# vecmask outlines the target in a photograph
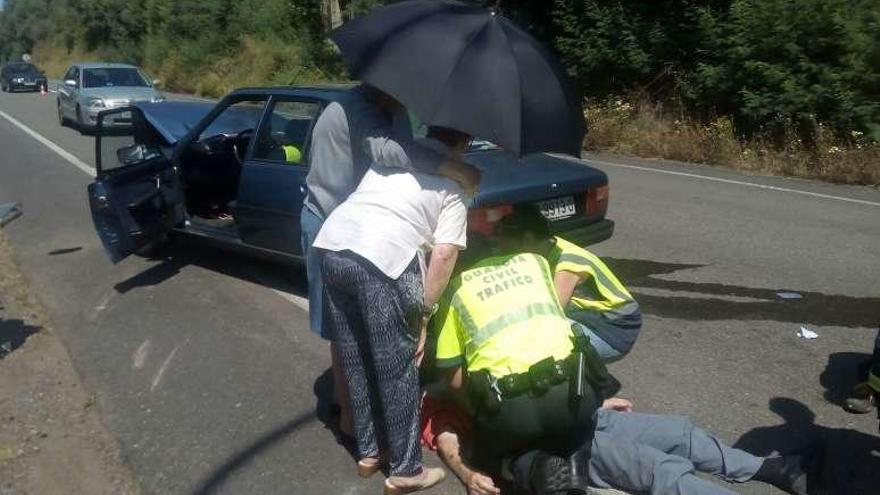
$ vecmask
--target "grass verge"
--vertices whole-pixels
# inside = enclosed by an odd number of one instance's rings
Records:
[[[616,154],[718,165],[756,173],[817,179],[837,183],[878,186],[880,182],[880,145],[855,132],[847,139],[838,138],[827,128],[820,126],[814,143],[809,146],[790,133],[781,145],[762,138],[744,140],[737,138],[732,121],[724,116],[705,125],[681,115],[669,115],[660,107],[645,104],[633,105],[619,100],[590,104],[585,111],[589,129],[585,142],[585,149]]]

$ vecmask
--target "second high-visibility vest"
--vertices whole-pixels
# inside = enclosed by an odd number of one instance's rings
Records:
[[[604,313],[626,315],[638,311],[638,305],[627,289],[601,259],[588,251],[568,241],[557,237],[555,246],[548,256],[548,260],[553,268],[554,272],[567,271],[586,277],[586,281],[576,287],[570,302],[572,309],[589,309]]]

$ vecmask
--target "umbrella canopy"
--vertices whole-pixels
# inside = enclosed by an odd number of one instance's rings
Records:
[[[529,34],[493,11],[452,0],[409,0],[376,9],[367,15],[351,21],[333,33],[332,39],[339,47],[353,77],[370,84],[393,96],[415,113],[425,123],[453,128],[489,140],[518,155],[536,152],[559,152],[579,156],[584,132],[584,121],[580,103],[574,95],[564,70],[554,56]]]

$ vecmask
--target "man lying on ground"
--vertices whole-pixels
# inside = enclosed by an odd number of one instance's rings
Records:
[[[801,454],[762,458],[727,446],[715,436],[696,426],[685,417],[665,415],[651,415],[632,412],[632,404],[623,398],[606,399],[597,414],[596,429],[590,450],[589,477],[591,485],[654,495],[722,495],[735,493],[716,484],[698,477],[697,472],[712,474],[727,482],[738,483],[754,480],[771,484],[789,493],[805,495],[812,493],[811,483],[815,474],[821,472],[821,455],[814,451]],[[472,445],[470,439],[474,428],[463,409],[450,400],[425,398],[422,412],[422,444],[435,451],[465,486],[469,495],[500,495],[501,482],[474,468],[466,460]],[[556,473],[541,472],[543,454],[539,451],[531,451],[517,458],[512,464],[510,473],[518,489],[533,494],[565,493],[555,483],[561,477]]]

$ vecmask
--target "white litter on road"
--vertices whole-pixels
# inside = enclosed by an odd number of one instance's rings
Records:
[[[803,338],[809,340],[815,339],[819,337],[818,333],[814,332],[815,331],[810,330],[804,326],[801,326],[797,334],[798,337]]]
[[[800,294],[795,292],[779,292],[775,294],[779,297],[779,298],[789,300],[797,299],[801,299],[804,297]]]

